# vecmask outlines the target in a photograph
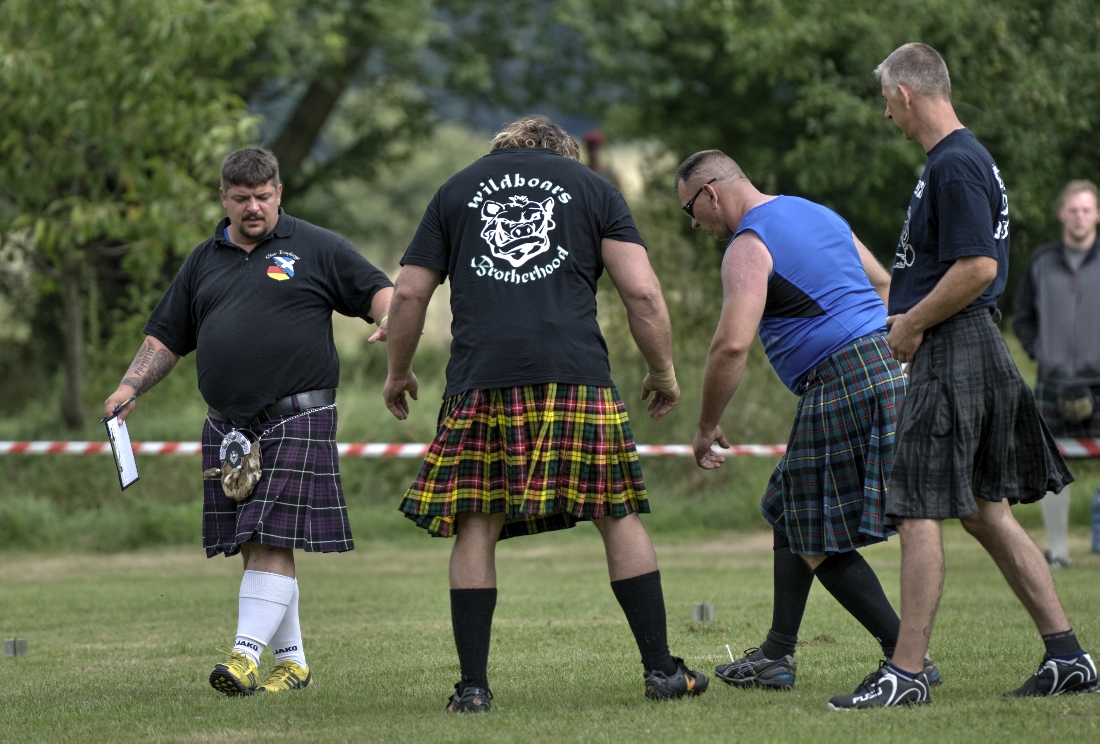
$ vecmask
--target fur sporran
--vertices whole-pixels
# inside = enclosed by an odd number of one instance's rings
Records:
[[[223,439],[219,453],[221,467],[208,469],[203,474],[203,479],[221,477],[224,493],[230,500],[243,501],[251,495],[262,474],[260,453],[261,449],[259,441],[251,442],[246,435],[236,430],[232,430]]]
[[[1080,385],[1068,385],[1059,392],[1056,401],[1059,411],[1066,422],[1073,423],[1078,423],[1089,420],[1094,412],[1095,403],[1092,392],[1088,386]]]

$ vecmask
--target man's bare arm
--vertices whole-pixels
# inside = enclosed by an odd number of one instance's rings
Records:
[[[393,415],[401,421],[408,417],[409,409],[406,393],[417,400],[418,382],[410,367],[425,323],[427,307],[434,292],[441,282],[440,270],[414,265],[405,265],[397,279],[388,312],[388,376],[383,392],[386,405]]]
[[[377,321],[377,329],[368,339],[368,343],[372,344],[378,341],[386,342],[388,337],[388,314],[394,290],[388,287],[376,292],[372,299],[370,315]]]
[[[857,237],[853,231],[852,238],[858,250],[866,274],[872,286],[886,307],[888,307],[889,290],[891,279],[891,275]]]
[[[716,440],[723,446],[728,446],[718,422],[738,387],[743,375],[749,350],[762,318],[767,297],[767,281],[773,265],[770,253],[761,239],[753,233],[747,232],[739,236],[726,252],[722,267],[724,297],[722,313],[710,349],[704,375],[699,426],[694,445],[696,459],[701,468],[710,469],[719,467],[725,458],[709,449]]]
[[[988,256],[968,256],[957,259],[929,294],[908,312],[888,317],[887,321],[891,326],[887,341],[896,359],[900,362],[911,362],[922,341],[925,330],[953,316],[980,296],[997,276],[998,264],[996,259]]]
[[[158,339],[147,335],[145,340],[116,390],[104,403],[105,414],[110,416],[116,408],[129,398],[146,392],[169,374],[181,357],[171,351]],[[119,414],[120,421],[125,419],[134,406],[132,401]]]
[[[660,283],[649,262],[645,248],[638,244],[604,239],[601,246],[603,263],[626,308],[631,333],[649,367],[649,373],[643,381],[643,399],[648,398],[651,392],[657,392],[649,405],[650,416],[660,418],[675,406],[680,396],[680,390],[675,380],[672,355],[671,326],[669,315],[661,290]]]

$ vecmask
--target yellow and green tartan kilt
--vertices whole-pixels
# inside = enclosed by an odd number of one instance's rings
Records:
[[[551,383],[511,388],[470,390],[445,400],[441,409],[438,431],[418,475],[401,503],[400,511],[434,536],[449,537],[455,533],[455,515],[463,512],[506,513],[506,521],[500,539],[572,527],[578,521],[649,512],[642,473],[626,409],[616,388]]]

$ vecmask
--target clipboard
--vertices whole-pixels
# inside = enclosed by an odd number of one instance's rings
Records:
[[[119,420],[116,415],[104,421],[112,450],[121,488],[124,491],[140,479],[128,432],[125,422]]]

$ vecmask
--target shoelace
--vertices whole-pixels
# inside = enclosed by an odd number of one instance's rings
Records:
[[[864,679],[856,689],[854,694],[858,695],[868,692],[876,686],[877,682],[881,675],[883,670],[887,665],[886,660],[880,660],[880,666],[874,671],[865,677]]]

